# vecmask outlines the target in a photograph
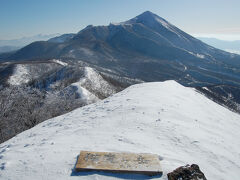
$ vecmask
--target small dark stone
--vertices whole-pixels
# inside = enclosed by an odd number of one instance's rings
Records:
[[[168,178],[168,180],[207,180],[203,172],[202,173],[198,165],[194,164],[193,163],[190,167],[190,165],[182,166],[178,168],[172,172],[171,172],[167,174]]]

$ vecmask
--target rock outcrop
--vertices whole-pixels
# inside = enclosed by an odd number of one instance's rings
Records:
[[[168,178],[168,180],[207,180],[204,174],[200,169],[198,165],[194,164],[193,163],[190,167],[190,165],[182,166],[178,168],[172,172],[171,172],[167,174]]]

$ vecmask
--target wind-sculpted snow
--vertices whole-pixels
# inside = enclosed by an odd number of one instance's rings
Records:
[[[184,87],[173,81],[164,81],[166,82],[146,83],[132,86],[106,99],[90,105],[80,108],[61,116],[46,121],[22,133],[0,145],[0,153],[1,179],[27,180],[54,179],[64,180],[71,179],[146,179],[146,176],[121,174],[114,174],[91,172],[77,173],[73,171],[76,160],[80,150],[142,152],[159,154],[162,166],[164,172],[162,177],[155,178],[167,180],[166,174],[171,171],[182,165],[195,163],[199,165],[208,179],[226,180],[227,179],[238,179],[240,175],[240,155],[239,151],[240,145],[239,138],[240,116],[219,105],[208,99],[191,88]]]

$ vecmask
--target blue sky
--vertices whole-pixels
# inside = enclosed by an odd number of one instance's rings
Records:
[[[127,20],[147,10],[149,10],[162,17],[186,32],[198,36],[206,36],[219,37],[222,39],[240,39],[240,0],[0,0],[0,39],[10,39],[19,38],[25,36],[30,36],[38,34],[48,34],[77,32],[89,24],[98,25],[106,25],[112,22],[118,22]]]

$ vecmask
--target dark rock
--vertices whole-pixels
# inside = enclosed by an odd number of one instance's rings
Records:
[[[193,163],[190,167],[190,165],[182,166],[178,168],[172,172],[171,172],[167,174],[168,178],[168,180],[207,180],[203,172],[202,173],[198,165],[194,164]]]

